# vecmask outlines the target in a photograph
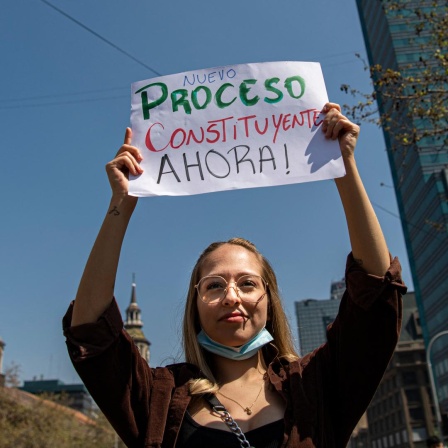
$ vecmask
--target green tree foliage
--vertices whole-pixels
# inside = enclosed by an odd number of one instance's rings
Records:
[[[73,448],[83,448],[90,447],[101,448],[124,447],[121,441],[118,441],[114,432],[107,421],[101,413],[97,416],[89,418],[62,405],[53,401],[30,395],[12,388],[0,388],[0,448],[52,448],[56,447]]]
[[[384,10],[390,21],[396,24],[404,24],[402,37],[405,45],[419,57],[409,63],[400,63],[399,67],[384,67],[380,65],[369,66],[364,62],[365,69],[369,70],[375,91],[369,95],[347,85],[342,85],[341,90],[354,95],[359,101],[354,105],[346,105],[345,109],[348,116],[358,122],[374,122],[393,135],[392,149],[415,147],[423,147],[428,142],[445,151],[448,146],[448,1],[434,0],[382,0]],[[381,112],[379,117],[378,105]]]

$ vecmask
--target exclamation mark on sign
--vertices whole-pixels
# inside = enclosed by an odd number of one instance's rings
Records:
[[[285,143],[284,146],[285,155],[286,169],[286,174],[289,174],[290,173],[289,168],[289,162],[287,149],[287,145]]]

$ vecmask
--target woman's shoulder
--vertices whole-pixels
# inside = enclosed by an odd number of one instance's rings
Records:
[[[295,373],[301,375],[302,375],[304,369],[309,361],[309,356],[303,357],[297,357],[296,359],[278,358],[274,359],[270,364],[268,369],[268,373],[272,381],[272,377],[276,377],[283,381],[288,377]]]
[[[173,378],[176,385],[178,386],[184,384],[192,379],[197,378],[201,376],[201,372],[199,368],[195,365],[190,363],[183,362],[181,363],[176,363],[154,368],[152,370],[154,378],[162,379]]]
[[[277,358],[271,363],[269,371],[283,380],[294,375],[298,375],[302,378],[306,371],[310,371],[321,365],[321,359],[324,355],[326,344],[323,344],[311,352],[299,357],[295,359],[287,359],[283,358],[281,359]]]

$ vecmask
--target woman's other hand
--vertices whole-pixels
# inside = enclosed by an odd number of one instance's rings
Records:
[[[131,145],[132,139],[132,131],[130,128],[126,128],[124,143],[118,151],[114,159],[106,164],[106,170],[112,191],[113,197],[119,199],[123,199],[128,195],[129,185],[129,172],[133,175],[137,176],[143,173],[143,170],[139,164],[143,159],[142,155],[137,147]]]
[[[338,139],[342,155],[345,161],[353,156],[360,130],[359,126],[353,123],[341,113],[341,107],[335,103],[326,103],[322,111],[325,115],[322,125],[322,130],[327,138],[335,140]]]

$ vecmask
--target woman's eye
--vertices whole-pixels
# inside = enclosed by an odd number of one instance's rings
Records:
[[[225,285],[223,283],[217,282],[212,282],[207,285],[207,290],[225,289]]]
[[[256,286],[256,283],[254,281],[250,280],[245,280],[240,284],[240,288],[252,288]]]

